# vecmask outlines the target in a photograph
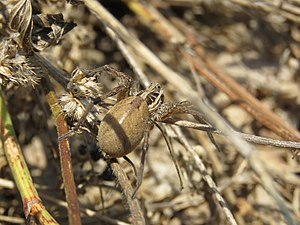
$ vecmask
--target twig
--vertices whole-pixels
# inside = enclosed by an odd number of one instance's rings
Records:
[[[71,154],[68,139],[64,139],[59,141],[59,147],[60,161],[65,192],[66,194],[66,199],[68,203],[68,211],[69,223],[73,225],[81,225],[80,213],[77,194],[76,191],[76,187],[73,174],[71,160]],[[64,118],[64,115],[56,97],[55,93],[51,90],[49,82],[45,79],[43,79],[43,86],[46,92],[46,98],[49,105],[51,109],[55,122],[56,123],[58,136],[60,136],[68,132],[68,128]]]
[[[25,224],[26,221],[22,218],[14,217],[10,216],[0,215],[0,221],[3,222],[13,224]]]
[[[113,30],[106,26],[104,26],[105,29],[107,33],[111,38],[111,39],[115,41],[119,49],[122,53],[127,62],[130,64],[133,70],[138,77],[142,84],[146,87],[150,85],[150,83],[147,77],[143,71],[141,67],[133,55],[134,54],[131,54],[128,48],[122,40],[118,38],[118,37]]]
[[[136,198],[132,198],[133,194],[133,189],[125,173],[120,165],[116,159],[111,159],[111,167],[114,172],[115,176],[117,177],[117,181],[121,187],[127,203],[130,209],[131,214],[132,218],[132,224],[137,225],[146,224],[145,221],[142,210],[141,209],[138,201]]]
[[[234,132],[239,135],[245,140],[252,143],[263,145],[268,145],[283,148],[291,148],[300,149],[300,142],[287,141],[283,140],[279,140],[258,136],[239,132],[232,130],[232,132]],[[210,125],[205,124],[201,124],[185,120],[181,120],[170,118],[167,119],[162,122],[172,124],[182,127],[190,128],[199,130],[207,132],[212,132],[217,134],[221,134],[223,133]]]
[[[48,75],[52,77],[61,85],[66,89],[69,81],[69,75],[65,72],[59,69],[53,65],[45,58],[38,53],[33,53],[29,58],[36,68],[43,68],[39,70],[44,74],[45,72],[47,76]]]
[[[219,192],[217,187],[215,183],[209,174],[204,164],[187,140],[183,135],[181,130],[177,127],[173,127],[176,134],[177,134],[180,141],[195,161],[195,164],[199,170],[205,181],[210,188],[212,192],[215,196],[219,203],[226,216],[229,223],[233,225],[237,224],[230,210],[227,205],[226,201],[224,200],[222,196]]]

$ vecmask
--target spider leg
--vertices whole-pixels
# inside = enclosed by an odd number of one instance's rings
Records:
[[[171,139],[168,138],[165,133],[165,129],[160,125],[158,123],[154,122],[154,123],[161,132],[166,143],[173,162],[176,169],[176,170],[180,184],[180,188],[182,191],[183,187],[183,182],[181,173],[180,168],[177,161],[176,160],[173,147],[171,140]]]
[[[58,137],[58,141],[60,141],[66,138],[70,137],[75,134],[76,131],[79,130],[80,127],[84,122],[88,114],[92,109],[93,105],[94,105],[93,102],[90,102],[85,110],[84,114],[82,116],[79,120],[77,124],[70,130],[66,133]]]
[[[165,119],[173,115],[178,114],[189,114],[193,116],[194,118],[200,122],[205,123],[207,123],[204,118],[203,114],[193,109],[192,110],[191,103],[188,101],[180,101],[182,102],[170,103],[164,103],[154,112],[153,116],[155,120],[155,121],[159,121],[161,122]]]
[[[183,102],[171,103],[165,103],[160,106],[160,107],[153,116],[156,121],[162,121],[175,114],[188,114],[192,115],[195,119],[201,123],[208,124],[209,124],[205,119],[203,114],[199,112],[196,110],[192,109],[191,105],[192,104],[187,101],[181,101]],[[213,136],[212,132],[207,132],[208,137],[215,146],[218,151],[221,151],[219,146],[215,140]]]
[[[132,166],[136,177],[137,177],[137,170],[134,164],[130,159],[129,157],[125,156],[122,157]]]
[[[140,166],[139,170],[137,174],[137,181],[136,186],[133,192],[132,196],[133,200],[136,196],[136,194],[141,185],[143,177],[144,167],[146,155],[147,152],[149,147],[149,136],[150,130],[147,130],[144,137],[143,141],[142,152]]]

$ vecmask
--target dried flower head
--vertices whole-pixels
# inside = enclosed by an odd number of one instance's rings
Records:
[[[32,85],[32,86],[36,85],[41,77],[41,75],[38,75],[34,70],[34,66],[31,65],[27,57],[21,54],[22,53],[14,40],[14,36],[18,36],[18,33],[13,33],[11,38],[3,39],[0,43],[0,84],[3,85],[9,82],[20,85]]]
[[[63,95],[58,99],[67,117],[75,121],[79,121],[82,118],[86,108],[89,104],[91,100],[97,97],[102,94],[102,85],[97,82],[97,76],[92,76],[88,77],[87,73],[77,68],[72,72],[72,76],[67,86],[69,93]],[[92,111],[88,115],[86,119],[88,123],[93,125],[98,119],[101,112],[101,107],[94,105]]]

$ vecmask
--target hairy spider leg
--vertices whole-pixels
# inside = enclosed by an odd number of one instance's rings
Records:
[[[132,195],[132,199],[134,199],[138,190],[140,187],[142,183],[144,170],[144,166],[145,162],[146,154],[149,148],[149,139],[150,129],[148,129],[145,133],[144,140],[143,138],[142,151],[140,165],[140,167],[138,171],[137,176],[136,186],[134,190]]]

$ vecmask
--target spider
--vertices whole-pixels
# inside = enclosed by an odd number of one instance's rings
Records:
[[[158,122],[162,122],[167,118],[175,114],[184,113],[192,114],[196,117],[195,111],[191,109],[191,104],[187,101],[172,103],[165,103],[164,98],[163,91],[159,84],[152,84],[144,90],[137,91],[135,84],[131,78],[126,74],[118,71],[111,67],[106,65],[90,71],[82,71],[89,77],[93,78],[97,75],[105,72],[121,80],[119,85],[106,93],[101,93],[101,96],[93,99],[93,102],[88,105],[85,113],[81,113],[82,118],[78,122],[77,127],[81,125],[91,109],[93,105],[103,103],[106,98],[117,95],[117,101],[107,112],[98,127],[97,141],[101,151],[105,153],[112,158],[117,158],[122,157],[130,163],[133,167],[137,178],[137,182],[132,197],[134,198],[142,182],[146,154],[148,150],[149,133],[155,124],[161,131],[163,131]],[[83,76],[77,74],[72,78],[68,86],[70,91],[77,96],[89,96],[88,91],[81,86],[76,85],[77,81],[82,80]],[[127,156],[131,152],[140,144],[143,139],[142,150],[139,172],[136,170],[133,164]],[[168,139],[164,136],[170,151],[171,149]],[[180,174],[177,165],[175,164],[178,174]]]

